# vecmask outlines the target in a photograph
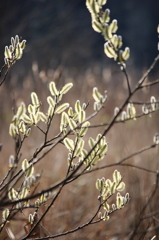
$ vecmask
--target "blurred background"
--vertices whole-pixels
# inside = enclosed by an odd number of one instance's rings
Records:
[[[108,89],[108,100],[105,107],[91,123],[96,124],[109,122],[113,115],[115,106],[119,107],[127,95],[127,88],[125,79],[118,65],[106,57],[103,51],[104,40],[101,35],[95,32],[91,26],[91,17],[85,5],[85,0],[6,0],[0,2],[0,66],[4,65],[4,47],[10,45],[10,38],[17,35],[28,41],[22,57],[11,69],[6,80],[0,89],[0,141],[3,145],[0,155],[1,167],[0,172],[1,180],[7,171],[9,155],[14,154],[14,142],[7,132],[14,112],[23,100],[27,106],[30,102],[30,92],[35,91],[43,104],[42,111],[47,112],[47,105],[46,98],[49,94],[48,87],[49,82],[54,80],[59,88],[68,82],[74,82],[74,87],[65,97],[63,101],[67,101],[73,107],[76,100],[80,99],[81,103],[90,102],[87,114],[93,113],[92,88],[96,86],[102,92]],[[158,41],[157,28],[159,21],[159,5],[158,0],[142,0],[138,1],[130,0],[108,0],[106,6],[111,12],[111,19],[117,19],[119,28],[117,33],[123,37],[124,47],[130,47],[131,56],[127,63],[127,69],[132,87],[138,81],[157,55],[157,45]],[[129,239],[129,235],[134,228],[140,212],[155,181],[155,174],[149,173],[129,167],[118,167],[127,185],[125,192],[129,192],[132,200],[125,209],[114,214],[109,222],[91,226],[70,236],[66,236],[62,239],[109,239],[113,240],[124,239]],[[87,175],[66,187],[60,197],[43,222],[44,226],[53,234],[69,230],[82,224],[90,219],[95,210],[98,203],[98,192],[95,188],[95,179],[103,177],[112,179],[112,173],[115,168],[110,168]],[[155,113],[152,118],[147,117],[114,126],[108,134],[109,150],[107,156],[99,165],[114,163],[146,145],[152,144],[154,133],[159,132],[158,121],[159,114]],[[36,172],[43,173],[38,190],[44,189],[63,178],[67,169],[67,151],[59,146],[37,165]],[[129,159],[127,163],[143,166],[151,170],[155,170],[159,168],[158,155],[158,148]],[[30,138],[26,140],[22,150],[22,159],[31,157],[35,150],[43,142],[43,137],[37,129],[33,129]],[[151,89],[147,89],[136,94],[132,100],[139,101],[149,101],[152,94],[158,99],[158,87],[156,86]],[[10,226],[17,239],[21,239],[24,232],[23,226],[20,232],[16,221]],[[56,118],[51,130],[51,137],[59,132],[59,118]],[[159,63],[146,81],[156,80],[158,76]],[[159,208],[158,196],[155,196],[154,201],[148,210],[155,211]],[[97,128],[93,130],[89,130],[88,135],[94,137],[105,128]],[[148,222],[144,221],[140,229],[141,231],[148,226]],[[136,110],[141,114],[141,105]],[[26,222],[24,217],[19,224]],[[45,205],[40,213],[47,207]]]
[[[58,1],[50,0],[14,0],[1,1],[0,8],[0,32],[1,36],[0,47],[0,54],[3,56],[4,46],[10,44],[10,38],[18,34],[23,39],[27,39],[27,47],[25,51],[25,55],[12,72],[15,70],[19,77],[23,77],[27,72],[31,70],[32,62],[34,61],[38,62],[39,69],[42,70],[51,68],[55,68],[60,65],[70,68],[74,68],[74,71],[79,71],[88,68],[94,64],[98,64],[102,67],[109,65],[111,61],[106,58],[103,52],[103,47],[104,41],[101,35],[93,31],[91,27],[91,18],[85,6],[85,0],[62,0]],[[115,0],[108,0],[106,7],[111,10],[111,19],[117,19],[119,27],[118,32],[123,38],[124,46],[129,46],[131,50],[131,60],[129,64],[138,68],[148,67],[156,55],[157,45],[157,36],[156,31],[159,19],[159,5],[158,0],[142,0],[138,1],[128,0],[121,0],[120,2]],[[3,63],[3,57],[0,60],[1,66]]]

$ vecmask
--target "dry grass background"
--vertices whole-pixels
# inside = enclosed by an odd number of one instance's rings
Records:
[[[87,227],[70,235],[57,238],[60,239],[76,239],[80,240],[101,239],[109,239],[113,240],[122,239],[129,239],[130,234],[139,218],[140,211],[145,203],[148,195],[151,191],[156,178],[155,174],[149,173],[135,168],[116,166],[98,171],[83,176],[72,183],[66,186],[50,211],[44,219],[42,224],[52,235],[70,230],[88,221],[94,214],[98,205],[98,192],[95,187],[95,183],[96,179],[101,177],[112,178],[112,174],[115,169],[118,169],[124,177],[126,185],[125,193],[129,191],[131,200],[129,204],[123,209],[112,214],[108,222],[102,222]],[[39,98],[43,104],[42,108],[45,112],[47,108],[46,98],[49,94],[48,87],[48,83],[54,79],[58,87],[62,86],[66,83],[71,81],[75,84],[72,90],[67,94],[63,100],[69,102],[73,107],[76,100],[80,99],[81,103],[90,101],[90,105],[87,112],[88,115],[92,113],[92,106],[93,102],[91,94],[94,86],[98,87],[100,91],[108,90],[108,100],[104,108],[96,118],[91,121],[94,124],[109,122],[114,112],[114,107],[119,106],[127,94],[122,73],[118,72],[113,72],[109,69],[100,70],[100,68],[88,69],[83,73],[75,77],[73,72],[71,73],[66,69],[59,68],[55,71],[51,70],[39,72],[36,63],[33,63],[32,75],[27,76],[22,81],[20,87],[16,81],[16,76],[11,77],[10,83],[6,81],[0,89],[0,141],[4,144],[0,155],[0,160],[1,164],[0,173],[0,180],[2,180],[8,169],[8,160],[10,155],[14,153],[14,144],[13,140],[8,133],[9,124],[12,118],[12,109],[17,107],[21,101],[25,101],[26,105],[30,103],[30,94],[33,90],[38,94]],[[108,155],[97,166],[104,165],[116,162],[146,145],[152,144],[155,133],[159,131],[158,122],[159,115],[157,111],[152,117],[145,117],[125,123],[116,124],[110,131],[107,136],[107,140],[109,143]],[[37,190],[37,192],[54,184],[65,176],[67,168],[67,150],[61,145],[56,148],[37,164],[35,168],[37,173],[42,174]],[[158,153],[159,149],[156,148],[127,160],[126,162],[154,170],[159,169]],[[35,150],[42,142],[42,134],[36,129],[34,129],[22,148],[22,155],[21,160],[31,157]],[[17,239],[21,239],[24,233],[24,227],[28,211],[19,214],[14,221],[9,223],[10,227]],[[145,92],[141,91],[137,94],[136,99],[142,101],[149,101],[151,95],[155,95],[158,100],[157,86],[149,90],[148,88]],[[158,190],[152,203],[149,207],[147,213],[158,210],[159,206],[158,197],[159,195]],[[59,130],[59,120],[58,116],[51,126],[50,136],[54,136]],[[88,130],[87,137],[94,136],[103,131],[103,127]],[[143,230],[148,226],[150,219],[146,219],[138,230]],[[131,83],[133,86],[136,82],[134,73],[132,71],[131,78]],[[39,214],[42,214],[47,205],[41,208]],[[149,237],[154,235],[155,231],[143,239],[150,239]],[[141,108],[139,108],[137,113],[141,113]],[[5,233],[0,238],[3,239]],[[135,239],[139,239],[139,234]],[[33,213],[31,209],[29,213]]]

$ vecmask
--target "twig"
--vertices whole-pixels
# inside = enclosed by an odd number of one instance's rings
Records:
[[[128,89],[129,96],[131,93],[130,82],[129,77],[126,70],[125,66],[122,66],[121,69],[124,74],[126,78]]]
[[[43,194],[56,189],[62,185],[64,184],[68,184],[69,182],[74,180],[81,176],[81,173],[78,174],[73,176],[74,175],[70,175],[65,178],[61,181],[53,186],[42,191],[41,192],[31,196],[21,199],[12,202],[8,201],[10,202],[1,203],[1,206],[6,206],[12,204],[17,204],[17,203],[30,200],[40,196]],[[133,153],[117,162],[118,163],[113,163],[105,166],[99,167],[85,172],[82,174],[87,174],[92,172],[95,171],[119,165],[123,165],[127,166],[129,164],[123,164],[123,162],[135,156],[152,148],[156,147],[156,145],[154,143],[153,145],[147,146],[139,150],[134,153]],[[134,165],[131,166],[134,167],[153,173],[156,173],[156,171],[154,171],[142,168],[143,167],[138,167]]]
[[[2,186],[7,178],[8,178],[9,175],[12,170],[12,168],[10,168],[7,173],[6,175],[2,180],[0,184],[0,186]],[[0,190],[1,192],[1,187]]]
[[[146,88],[144,87],[149,87],[155,85],[159,83],[159,79],[156,80],[152,82],[150,82],[139,87],[139,89]]]
[[[159,53],[156,58],[154,60],[150,67],[139,81],[136,87],[136,89],[140,89],[141,87],[141,86],[145,80],[148,76],[149,74],[152,70],[156,64],[159,59]]]
[[[0,87],[2,85],[5,80],[7,75],[8,75],[9,71],[9,68],[8,68],[5,73],[3,80],[0,82]]]
[[[56,238],[68,235],[69,234],[73,233],[86,227],[89,225],[98,223],[102,221],[101,219],[94,221],[90,222],[90,221],[80,226],[78,226],[78,227],[71,230],[67,231],[63,233],[58,234],[51,236],[39,238],[29,239],[32,240],[36,240],[51,239]]]
[[[146,116],[152,114],[157,112],[155,111],[159,111],[159,109],[157,109],[153,111],[154,110],[152,110],[147,113],[143,113],[135,116],[135,119],[142,118],[140,117]],[[88,128],[94,128],[108,126],[111,124],[109,123],[104,123],[100,124],[96,124],[88,126]],[[130,121],[134,120],[131,118],[129,118],[122,120],[118,118],[114,123],[115,124],[121,123],[125,123],[129,121]],[[139,104],[139,105],[143,103],[131,102],[134,104]],[[158,103],[158,102],[159,101],[155,102]],[[145,103],[148,104],[150,103]]]
[[[88,171],[84,171],[87,169],[83,169],[85,170],[81,172],[83,173],[80,173],[74,176],[69,182],[71,182],[78,178],[82,175],[88,174],[93,172],[96,171],[107,168],[117,166],[129,166],[152,173],[156,174],[156,171],[150,170],[143,167],[137,166],[131,164],[123,163],[125,161],[137,155],[150,149],[155,147],[156,145],[154,144],[149,146],[148,146],[141,149],[134,153],[133,153],[130,155],[124,158],[116,163],[114,163],[106,165],[96,168],[93,169]]]
[[[143,220],[142,217],[142,216],[146,209],[148,205],[149,205],[153,198],[158,188],[159,180],[159,174],[157,171],[156,177],[156,181],[154,189],[148,199],[147,202],[142,209],[140,215],[139,219],[133,232],[130,238],[130,240],[133,240],[136,234],[142,220]]]
[[[95,221],[93,221],[97,215],[101,207],[101,206],[100,204],[96,212],[90,220],[86,223],[71,230],[67,231],[63,233],[58,234],[51,236],[40,238],[36,238],[33,240],[40,240],[47,239],[51,239],[60,237],[73,233],[86,227],[89,225],[98,223],[102,221],[102,219],[99,219]],[[22,240],[27,240],[27,238],[23,238]]]
[[[45,133],[39,126],[36,126],[44,135]]]
[[[3,71],[3,69],[4,69],[6,65],[5,64],[1,67],[0,74],[0,78],[1,76],[1,75]]]
[[[28,239],[26,238],[30,237],[34,230],[40,223],[50,209],[54,203],[55,201],[58,197],[62,190],[64,186],[64,183],[60,188],[59,190],[53,199],[50,204],[42,215],[36,223],[32,228],[26,237],[21,240],[23,240]]]
[[[155,217],[154,216],[159,214],[159,211],[154,211],[156,212],[153,212],[149,214],[142,217],[142,219],[146,219],[151,217]],[[158,220],[157,219],[157,221],[158,221]]]

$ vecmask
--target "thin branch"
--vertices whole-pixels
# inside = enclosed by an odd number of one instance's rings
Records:
[[[95,148],[97,144],[101,141],[102,137],[106,135],[111,128],[115,122],[117,118],[120,114],[129,101],[132,96],[138,89],[138,88],[143,82],[146,77],[153,68],[154,67],[156,63],[159,58],[159,54],[155,59],[153,63],[148,70],[141,79],[138,84],[133,91],[134,92],[131,92],[119,110],[119,111],[116,116],[113,117],[112,120],[108,126],[104,131],[103,133],[97,142],[92,149],[88,152],[87,156],[85,156],[84,161],[85,161]],[[63,138],[63,139],[61,139],[52,146],[51,147],[48,151],[44,153],[40,159],[37,160],[40,160],[42,158],[55,147],[55,145],[61,141],[70,133],[68,131],[68,134],[66,134]],[[71,179],[75,174],[81,167],[83,164],[83,162],[81,162],[78,166],[68,177],[68,179]],[[38,156],[36,155],[40,152],[39,151],[34,155]]]
[[[159,109],[155,109],[157,110],[152,110],[147,113],[143,113],[135,116],[135,119],[141,118],[141,117],[149,115],[154,113],[158,111],[159,111]],[[104,123],[100,124],[92,125],[88,126],[88,128],[94,128],[108,126],[111,124],[109,123]],[[122,123],[126,123],[126,122],[134,120],[133,118],[129,118],[122,120],[118,118],[114,123],[115,124]],[[135,102],[131,102],[131,103],[136,104],[143,104],[141,103]],[[159,103],[159,101],[156,101],[156,103]],[[148,104],[150,103],[145,103]]]
[[[51,117],[50,115],[48,119],[49,121],[47,123],[47,127],[45,133],[44,144],[48,143],[47,142],[48,133],[53,119],[55,115],[56,107],[57,107],[59,102],[60,93],[60,91],[58,96],[56,96],[55,102],[55,106]]]
[[[10,69],[8,68],[5,73],[3,80],[0,82],[0,86],[3,84],[8,74]]]
[[[94,220],[98,213],[102,205],[101,203],[98,208],[92,218],[86,223],[71,230],[67,231],[63,233],[58,234],[51,236],[40,238],[36,238],[33,240],[39,240],[48,239],[53,238],[51,239],[61,237],[75,232],[84,228],[88,226],[89,225],[98,223],[102,221],[102,219],[99,219],[95,221]],[[25,240],[27,239],[26,237],[21,240]]]
[[[68,181],[71,182],[78,178],[82,175],[88,174],[93,172],[96,171],[107,168],[117,166],[129,166],[152,173],[156,174],[156,171],[150,170],[143,167],[137,166],[131,164],[123,163],[125,161],[135,156],[152,148],[153,148],[157,146],[155,144],[148,146],[141,149],[134,153],[133,153],[119,161],[118,162],[106,165],[96,168],[93,169],[88,171],[83,171],[83,172],[76,175],[70,180]]]
[[[152,70],[156,64],[159,59],[159,53],[156,58],[154,60],[150,67],[139,81],[136,87],[137,90],[140,89],[141,86],[145,80],[148,76],[149,74]]]
[[[145,105],[143,104],[147,105],[151,105],[152,103],[150,101],[146,102],[147,101],[144,102],[134,101],[129,102],[132,103],[135,105]],[[157,104],[158,102],[159,104],[159,101],[154,102]],[[159,110],[158,108],[157,110]]]
[[[65,232],[63,233],[58,234],[51,236],[40,238],[36,238],[33,240],[41,240],[45,239],[56,238],[60,237],[73,233],[86,227],[89,225],[95,224],[100,222],[104,220],[100,219],[99,219],[95,221],[94,220],[98,214],[104,202],[102,202],[98,207],[98,208],[95,213],[89,221],[84,224],[73,229]],[[118,210],[119,209],[115,209],[115,210],[109,213],[109,215],[114,213],[114,212]],[[24,240],[23,238],[22,240]]]
[[[131,164],[127,163],[122,163],[116,162],[118,163],[114,163],[112,164],[106,165],[99,167],[95,168],[84,173],[85,174],[83,175],[88,174],[92,172],[98,171],[103,169],[112,167],[116,166],[120,166],[118,165],[125,167],[131,167],[145,171],[151,173],[156,174],[156,171],[145,168],[144,167]]]
[[[125,68],[125,66],[122,66],[122,69],[121,69],[124,74],[126,78],[128,89],[129,96],[131,94],[131,90],[129,77]]]
[[[102,221],[103,220],[99,219],[98,220],[90,222],[90,221],[86,223],[71,230],[67,231],[63,233],[58,234],[51,236],[39,238],[30,239],[29,237],[30,240],[36,240],[51,239],[56,238],[68,235],[69,234],[73,233],[86,227],[89,225],[98,223]]]
[[[0,184],[0,188],[4,183],[6,179],[7,179],[9,175],[12,170],[12,168],[10,168],[5,176],[2,180]],[[1,192],[1,187],[0,190]]]
[[[1,226],[0,229],[0,234],[2,232],[6,225],[9,219],[10,219],[11,211],[13,208],[13,204],[10,210],[9,209],[9,214],[5,220],[2,224],[3,225],[0,225]]]
[[[147,146],[141,149],[140,149],[134,153],[133,153],[117,162],[118,163],[114,163],[100,167],[87,171],[83,173],[82,173],[83,175],[86,174],[90,173],[94,171],[100,170],[105,168],[114,167],[112,166],[122,165],[135,167],[146,171],[151,173],[155,173],[156,175],[156,171],[150,170],[144,168],[129,164],[123,164],[123,162],[139,154],[148,150],[156,147],[156,144],[152,144],[154,145]],[[62,185],[63,184],[68,184],[69,182],[74,180],[81,176],[81,174],[80,172],[79,174],[72,176],[74,175],[70,175],[65,178],[61,181],[53,186],[42,191],[41,192],[31,196],[11,202],[9,201],[10,202],[1,203],[1,206],[6,206],[12,204],[17,204],[17,203],[30,200],[40,196],[43,194],[56,189]]]
[[[60,193],[64,185],[68,184],[71,180],[71,179],[75,180],[76,176],[80,176],[84,173],[77,175],[75,175],[82,166],[83,162],[82,161],[79,165],[72,173],[59,183],[54,186],[54,187],[41,192],[40,194],[36,194],[25,199],[19,200],[16,202],[24,201],[27,199],[31,199],[36,197],[43,193],[47,192],[54,189],[58,187],[60,187],[59,191],[58,192],[44,213],[36,224],[31,230],[29,234],[23,239],[25,239],[31,235],[35,228],[37,226],[47,213],[56,200]],[[156,58],[154,62],[146,73],[141,79],[136,87],[132,93],[129,87],[129,95],[124,102],[120,109],[118,114],[112,118],[111,122],[110,123],[107,128],[103,131],[103,133],[101,137],[95,145],[88,153],[84,160],[85,161],[90,155],[102,138],[102,137],[106,135],[112,127],[116,121],[118,117],[131,98],[134,94],[140,87],[149,73],[152,69],[157,61],[159,57],[159,55],[158,54],[158,58]],[[66,135],[62,137],[55,143],[40,157],[34,162],[32,163],[36,164],[39,161],[47,154],[59,143],[63,141],[63,139],[68,135]],[[117,163],[113,163],[116,165],[122,165],[125,160],[151,148],[155,147],[157,145],[153,144],[149,148],[145,148],[135,153],[130,155],[126,158],[123,159]],[[33,161],[36,156],[41,152],[44,147],[46,147],[47,137],[48,132],[50,127],[48,126],[46,131],[45,134],[45,140],[43,145],[34,154],[33,158],[30,159],[30,162]],[[62,233],[59,235],[55,235],[51,238],[53,238],[61,236],[66,235],[66,233]],[[150,202],[150,200],[154,194],[153,193],[149,199]],[[17,203],[15,202],[17,201],[13,202],[8,203],[10,204]],[[91,219],[91,223],[89,220],[89,224],[93,223]],[[96,113],[91,115],[94,117]],[[79,227],[75,229],[78,229],[75,231],[79,230]],[[111,166],[110,164],[106,167]],[[17,176],[19,175],[14,174]],[[47,239],[50,238],[49,236]],[[71,232],[72,231],[68,232],[71,233]],[[51,125],[51,120],[50,123]],[[74,231],[76,230],[71,230]]]
[[[62,132],[58,133],[56,136],[49,140],[46,143],[47,146],[49,146],[53,144],[49,142],[52,142],[54,140],[60,137],[61,137],[62,134]],[[50,143],[50,144],[49,143]]]
[[[5,64],[1,67],[0,72],[0,78],[1,76],[1,75],[6,65]]]
[[[60,194],[64,186],[64,184],[60,187],[59,191],[58,191],[53,199],[50,204],[42,215],[36,223],[32,228],[26,237],[25,237],[21,240],[24,240],[31,236],[31,235],[35,229],[40,223],[45,216],[48,212],[56,200]]]
[[[20,152],[21,149],[25,139],[26,139],[26,136],[23,136],[22,140],[20,140],[20,143],[17,150],[15,158],[15,164],[18,164],[18,160]]]
[[[34,165],[46,156],[54,147],[65,139],[69,134],[73,132],[74,131],[70,130],[66,133],[68,134],[66,134],[60,138],[57,142],[53,143],[51,147],[44,153],[43,153],[41,157],[40,157],[35,161],[34,162],[33,161],[42,150],[46,147],[47,147],[46,142],[45,144],[45,140],[42,146],[37,150],[36,151],[33,155],[33,156],[29,161],[29,163],[33,162],[33,163]],[[19,182],[19,179],[23,176],[19,174],[23,174],[22,170],[18,170],[20,171],[16,173],[4,187],[3,185],[3,188],[1,189],[3,189],[8,185],[19,175],[20,175],[19,177],[14,184],[15,186],[18,180]],[[58,184],[57,187],[58,187],[62,184]],[[66,180],[64,179],[61,183],[62,183]],[[68,178],[71,178],[71,176],[68,176]],[[93,113],[91,116],[92,118]],[[83,162],[81,165],[82,167]],[[82,124],[81,122],[80,124]],[[45,192],[47,192],[46,190]]]
[[[139,89],[145,88],[148,87],[155,85],[159,83],[159,79],[156,80],[152,82],[147,83],[139,87]]]
[[[153,212],[149,214],[142,217],[142,219],[148,219],[146,218],[154,217],[154,216],[159,214],[159,210],[154,212]],[[158,220],[157,219],[157,221],[158,221]]]
[[[158,188],[159,180],[159,174],[157,171],[156,178],[156,182],[154,188],[154,189],[150,195],[147,201],[147,202],[142,209],[140,213],[140,216],[135,228],[130,238],[130,240],[133,240],[136,234],[141,222],[142,222],[143,218],[142,220],[142,215],[143,215],[148,205],[149,205],[153,198]]]
[[[44,135],[45,133],[39,126],[36,126]]]
[[[153,230],[159,229],[159,224],[154,227],[151,227],[145,230],[138,231],[137,230],[136,235],[141,233],[145,233],[155,231]],[[141,239],[143,240],[143,238]]]

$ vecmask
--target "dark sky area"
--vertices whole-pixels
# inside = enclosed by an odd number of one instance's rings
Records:
[[[11,37],[17,34],[27,41],[27,46],[22,60],[17,63],[21,71],[25,72],[30,69],[33,61],[37,61],[40,69],[56,68],[60,64],[68,67],[83,68],[87,68],[93,63],[105,64],[114,60],[107,59],[103,52],[103,47],[104,41],[101,35],[92,30],[90,14],[86,8],[85,4],[85,0],[6,0],[0,2],[0,52],[1,56],[0,60],[1,66],[3,63],[3,53],[5,45],[9,45]],[[157,54],[157,43],[158,39],[156,30],[159,22],[159,0],[108,0],[106,7],[111,10],[111,19],[117,19],[119,27],[117,34],[122,35],[124,46],[129,46],[131,50],[131,64],[139,68],[147,67],[152,61]]]

